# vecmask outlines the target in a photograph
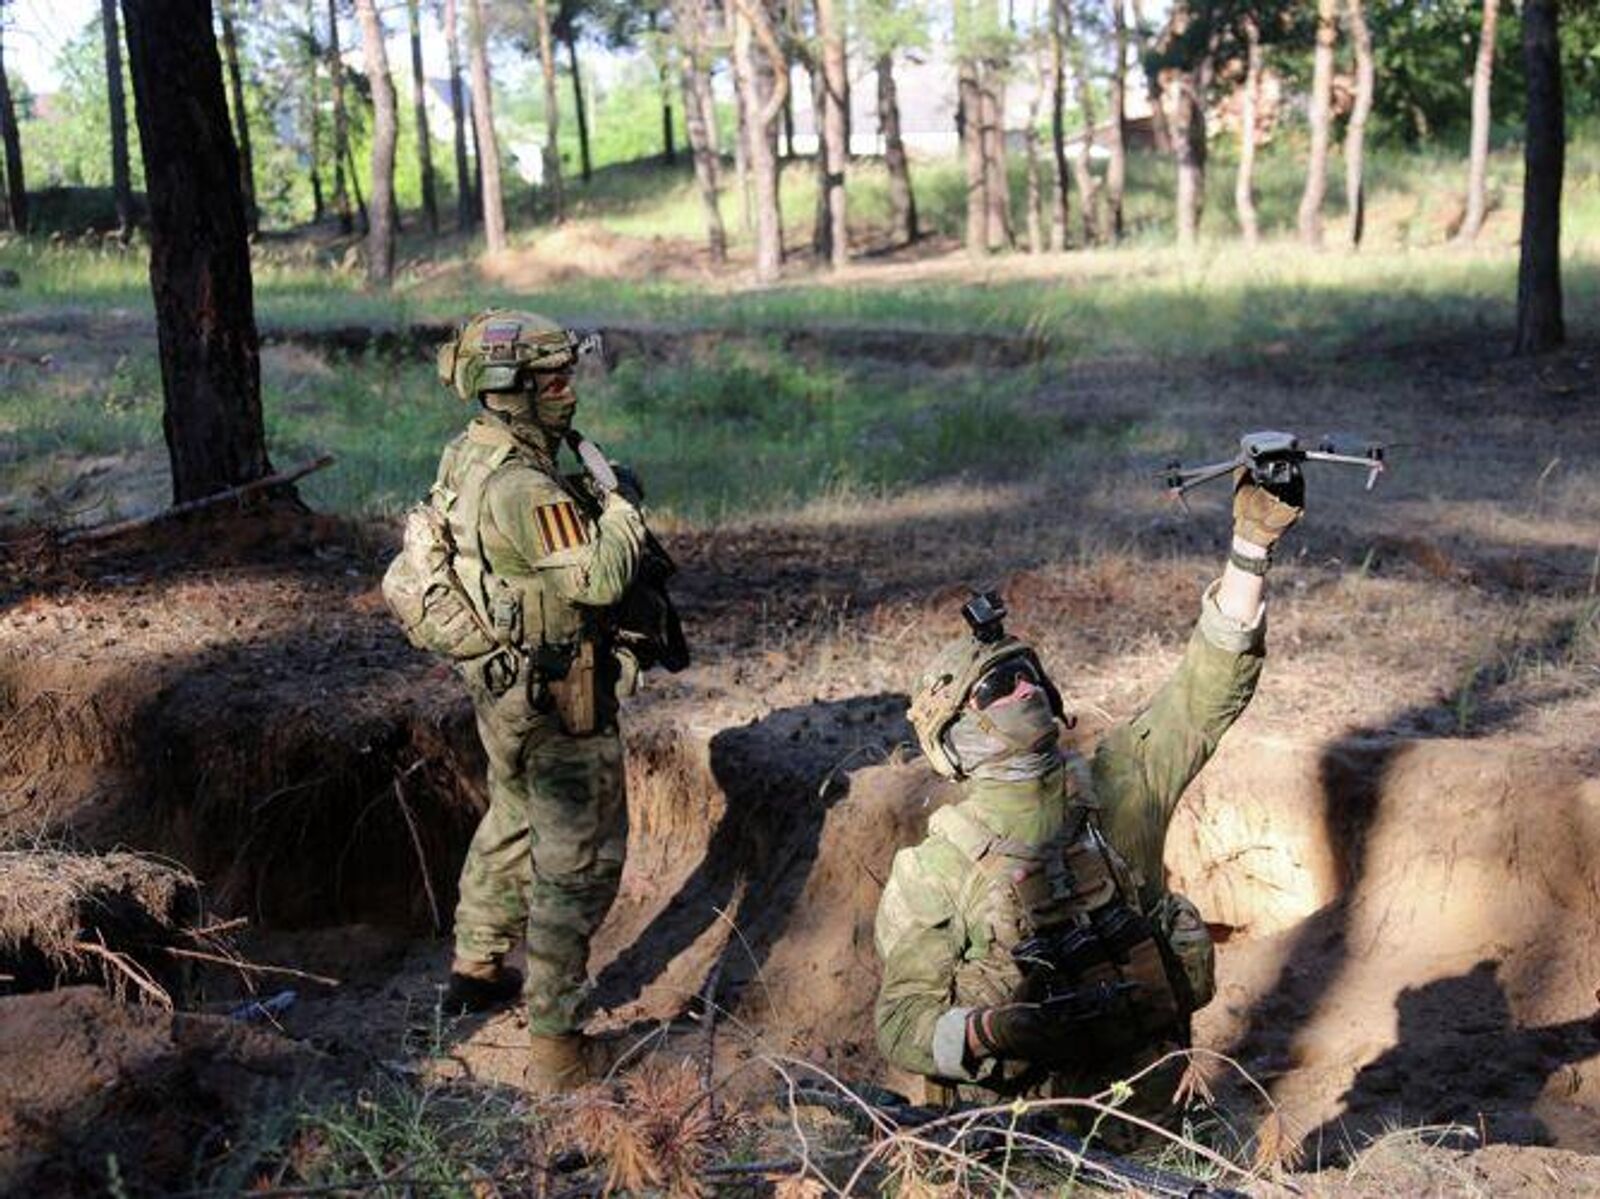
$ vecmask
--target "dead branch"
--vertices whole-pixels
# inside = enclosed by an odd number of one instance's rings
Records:
[[[429,905],[435,935],[443,931],[440,910],[431,879],[429,865],[412,811],[403,794],[402,779],[421,765],[420,760],[393,781],[393,791],[406,824],[417,859],[424,889]]]
[[[288,967],[252,963],[245,960],[217,954],[209,954],[198,951],[163,945],[151,947],[173,956],[232,967],[244,973],[274,974],[297,978],[331,987],[341,986],[341,980]]]
[[[171,1012],[174,1006],[170,995],[141,968],[130,959],[109,949],[105,944],[79,940],[73,944],[73,949],[98,957],[130,980],[154,1003]]]
[[[232,500],[238,500],[261,491],[290,484],[314,472],[332,465],[337,460],[333,454],[324,454],[313,461],[289,471],[280,472],[194,500],[184,502],[149,516],[136,518],[63,534],[56,541],[61,545],[94,542],[110,539],[172,519],[216,506]]]

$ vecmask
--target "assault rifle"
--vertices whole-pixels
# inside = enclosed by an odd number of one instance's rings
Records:
[[[1037,1141],[1047,1142],[1072,1158],[1084,1179],[1120,1190],[1130,1189],[1168,1199],[1248,1199],[1243,1193],[1177,1173],[1143,1165],[1089,1145],[1084,1139],[1056,1128],[1042,1116],[1024,1114],[1014,1120],[1007,1112],[1004,1126],[984,1126],[976,1131],[964,1122],[947,1120],[950,1116],[981,1109],[962,1103],[946,1109],[918,1106],[893,1091],[868,1085],[854,1088],[851,1095],[803,1082],[794,1090],[795,1103],[825,1108],[834,1113],[867,1122],[867,1108],[900,1129],[923,1127],[944,1120],[952,1133],[960,1133],[963,1143],[979,1150],[1007,1145],[1014,1152],[1037,1151]],[[1026,1132],[1027,1139],[1015,1140],[1007,1134],[1017,1131]]]
[[[1168,462],[1163,472],[1165,482],[1171,494],[1181,499],[1189,490],[1243,468],[1249,471],[1254,482],[1269,489],[1282,488],[1300,477],[1302,465],[1314,461],[1359,467],[1367,471],[1366,489],[1371,490],[1385,469],[1385,447],[1374,442],[1351,447],[1343,444],[1331,435],[1323,438],[1314,450],[1303,448],[1298,437],[1291,433],[1270,430],[1246,433],[1240,440],[1240,451],[1231,459],[1185,469],[1177,459]]]

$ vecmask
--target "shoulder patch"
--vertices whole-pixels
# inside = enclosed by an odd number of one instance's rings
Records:
[[[553,503],[538,505],[534,511],[536,523],[545,553],[551,554],[585,545],[590,541],[590,535],[585,522],[572,501],[564,499]]]

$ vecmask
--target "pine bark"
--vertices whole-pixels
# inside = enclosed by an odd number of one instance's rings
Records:
[[[254,317],[248,235],[238,153],[232,137],[220,58],[212,29],[210,0],[121,0],[150,211],[150,272],[157,322],[164,397],[163,428],[171,459],[174,502],[181,504],[273,473],[266,451],[259,383],[259,343]]]
[[[20,232],[26,231],[29,226],[28,197],[25,183],[24,164],[16,115],[3,56],[3,32],[6,3],[0,0],[0,140],[4,144],[6,195],[6,220],[9,230]]]
[[[1068,231],[1070,219],[1069,178],[1070,164],[1066,153],[1065,136],[1065,45],[1061,0],[1050,0],[1050,70],[1051,138],[1053,157],[1053,169],[1051,185],[1051,245],[1054,252],[1064,252],[1068,246]]]
[[[101,0],[101,16],[111,141],[113,192],[120,236],[126,240],[132,231],[134,220],[130,164],[128,150],[120,29],[117,13],[117,0]]]
[[[1126,184],[1126,58],[1128,43],[1123,0],[1111,0],[1114,62],[1109,84],[1109,154],[1106,178],[1107,213],[1112,241],[1121,242],[1125,232],[1124,199]]]
[[[220,0],[220,14],[223,44],[228,78],[231,91],[241,175],[241,185],[245,201],[247,225],[252,236],[259,230],[259,215],[254,182],[253,161],[246,96],[243,84],[233,0]]]
[[[549,0],[533,0],[538,51],[543,79],[545,140],[543,151],[543,186],[549,198],[552,220],[558,224],[565,220],[564,196],[559,147],[559,98]]]
[[[463,231],[471,229],[476,224],[477,204],[474,183],[474,171],[468,155],[465,90],[462,79],[456,0],[444,0],[443,21],[447,53],[453,132],[453,146],[456,182],[457,229]]]
[[[1059,0],[1065,49],[1072,55],[1072,66],[1083,130],[1080,152],[1071,160],[1080,198],[1080,214],[1084,244],[1088,246],[1100,241],[1100,202],[1099,189],[1093,174],[1090,156],[1095,145],[1095,118],[1086,55],[1076,33],[1072,0]]]
[[[313,199],[313,223],[320,223],[326,215],[320,165],[322,152],[320,87],[316,29],[316,0],[306,0],[305,48],[306,52],[306,98],[310,166],[309,175]]]
[[[770,283],[780,277],[783,257],[782,224],[777,145],[777,126],[788,87],[788,65],[775,36],[769,0],[734,0],[736,15],[734,34],[735,66],[743,81],[749,161],[754,193],[757,281]]]
[[[684,109],[686,130],[706,231],[709,256],[713,264],[722,265],[727,259],[726,233],[720,210],[719,187],[720,170],[714,136],[714,120],[701,99],[709,90],[706,78],[708,69],[705,63],[705,19],[704,0],[674,0],[674,22],[678,43],[680,86]]]
[[[1492,114],[1491,101],[1495,48],[1500,0],[1483,0],[1480,40],[1476,57],[1472,88],[1470,151],[1466,211],[1458,237],[1463,242],[1473,242],[1481,230],[1487,215],[1487,170]]]
[[[737,185],[740,197],[740,219],[742,231],[748,235],[755,231],[755,198],[751,172],[749,115],[754,105],[746,93],[747,79],[738,64],[737,40],[742,23],[738,13],[737,0],[724,0],[724,25],[730,44],[731,71],[734,83],[736,120],[734,154]],[[707,99],[707,112],[715,112],[714,99]]]
[[[589,125],[577,46],[577,34],[569,23],[564,39],[572,82],[580,153],[580,178],[586,184],[592,181],[593,169]]]
[[[1046,243],[1043,194],[1037,125],[1043,92],[1037,89],[1029,104],[1027,129],[1025,135],[1025,203],[1026,231],[1030,255],[1040,255],[1045,252]]]
[[[1373,106],[1375,78],[1371,33],[1367,22],[1362,0],[1345,0],[1356,70],[1356,79],[1352,110],[1348,120],[1344,145],[1347,206],[1349,217],[1349,240],[1352,247],[1359,247],[1364,236],[1365,224],[1364,154],[1366,126]]]
[[[961,134],[966,185],[966,209],[965,242],[969,255],[980,257],[987,254],[987,198],[988,174],[985,163],[985,150],[982,132],[981,95],[978,80],[978,67],[974,59],[964,57],[958,64],[958,80]]]
[[[1199,68],[1184,73],[1181,82],[1176,127],[1173,131],[1177,173],[1177,238],[1179,246],[1186,249],[1196,245],[1203,211],[1206,159],[1205,117],[1200,79],[1201,72]]]
[[[846,176],[848,153],[848,74],[845,45],[844,17],[838,7],[838,0],[815,0],[818,31],[821,42],[821,73],[824,83],[823,127],[825,134],[822,150],[825,166],[826,197],[829,231],[829,264],[836,271],[847,265],[849,256],[846,190]]]
[[[980,79],[981,126],[986,180],[986,246],[992,253],[1009,247],[1014,241],[1010,208],[1010,187],[1006,161],[1003,115],[1004,111],[1004,83],[999,64],[985,63]]]
[[[1239,160],[1235,184],[1235,202],[1238,221],[1245,242],[1252,247],[1259,242],[1259,221],[1255,202],[1254,173],[1257,148],[1258,111],[1263,63],[1263,55],[1258,26],[1253,18],[1247,18],[1243,24],[1247,45],[1246,74],[1243,90],[1243,101],[1240,119],[1240,143]]]
[[[499,153],[494,131],[492,90],[488,62],[482,0],[468,0],[468,42],[472,95],[472,109],[476,139],[478,167],[481,175],[480,190],[486,250],[490,255],[502,251],[507,245]]]
[[[818,262],[829,262],[832,256],[832,229],[829,217],[827,131],[823,118],[827,105],[825,79],[819,62],[813,58],[806,62],[812,97],[812,109],[817,140],[817,147],[812,162],[815,181],[812,244],[813,255]]]
[[[1310,149],[1306,181],[1298,213],[1300,239],[1309,246],[1321,246],[1323,238],[1322,208],[1327,186],[1328,154],[1331,130],[1331,99],[1335,44],[1337,35],[1337,0],[1318,0],[1318,12],[1308,124],[1310,129]]]
[[[1528,85],[1526,122],[1524,199],[1514,352],[1519,355],[1544,353],[1565,342],[1560,264],[1561,197],[1564,171],[1565,124],[1559,34],[1559,0],[1525,0],[1523,11],[1523,58]]]
[[[878,58],[876,66],[879,122],[884,141],[885,162],[888,178],[892,236],[900,244],[910,245],[919,238],[918,217],[907,152],[903,139],[897,89],[894,75],[892,53],[883,53]]]
[[[370,287],[387,288],[392,282],[395,251],[396,222],[394,188],[394,174],[398,132],[398,102],[386,51],[383,28],[374,0],[354,0],[361,27],[365,68],[373,100],[374,122],[370,165],[371,179],[371,203],[367,247],[367,282]]]
[[[436,183],[432,155],[431,134],[428,123],[426,101],[428,84],[423,60],[418,0],[407,0],[408,27],[412,73],[414,120],[416,130],[421,196],[424,216],[430,235],[437,235],[439,228],[439,217],[436,194]]]
[[[336,0],[328,0],[329,36],[327,46],[327,58],[331,82],[333,132],[334,186],[333,204],[341,233],[348,234],[352,232],[354,224],[349,193],[345,177],[346,163],[350,156],[348,117],[346,106],[344,73],[340,43]]]

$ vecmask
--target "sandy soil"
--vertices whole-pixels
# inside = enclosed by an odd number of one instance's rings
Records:
[[[1323,1161],[1391,1124],[1458,1123],[1493,1141],[1600,1150],[1600,1043],[1593,1028],[1600,937],[1597,665],[1583,601],[1600,491],[1591,490],[1600,416],[1562,396],[1507,437],[1505,396],[1537,404],[1549,377],[1491,363],[1469,373],[1443,352],[1418,356],[1417,409],[1393,415],[1402,435],[1449,407],[1458,414],[1460,461],[1420,455],[1377,496],[1332,489],[1273,580],[1271,662],[1260,696],[1193,793],[1173,833],[1169,867],[1224,932],[1221,997],[1201,1018],[1199,1038],[1261,1080]],[[800,1054],[856,1079],[885,1076],[871,1039],[871,913],[892,851],[918,836],[940,788],[905,752],[904,693],[913,669],[954,626],[963,582],[997,578],[1073,699],[1085,738],[1132,711],[1172,666],[1219,555],[1215,501],[1186,518],[1164,507],[1130,456],[1078,480],[959,480],[896,498],[671,534],[697,665],[654,684],[628,714],[633,837],[622,896],[595,949],[597,1027],[635,1030],[678,1020],[713,1001],[728,1013],[717,1055],[727,1067],[774,1051]],[[344,980],[334,991],[306,984],[283,1026],[345,1072],[433,1070],[504,1081],[520,1072],[517,1015],[442,1026],[433,1017],[455,870],[481,800],[481,762],[463,700],[448,674],[403,646],[375,589],[394,531],[270,512],[176,527],[73,555],[19,534],[6,539],[0,620],[0,831],[167,853],[206,880],[213,909],[253,919],[253,955]],[[1299,425],[1350,394],[1307,379],[1294,364],[1195,387],[1152,366],[1077,366],[1038,392],[1067,419],[1136,411],[1154,386],[1226,428],[1278,414]],[[1540,1162],[1484,1151],[1465,1165],[1498,1192],[1543,1194]],[[214,979],[207,1001],[220,1007],[237,999],[238,982]],[[1260,1113],[1239,1089],[1218,1083],[1246,1122]],[[1584,1178],[1589,1165],[1560,1159],[1558,1177]]]

